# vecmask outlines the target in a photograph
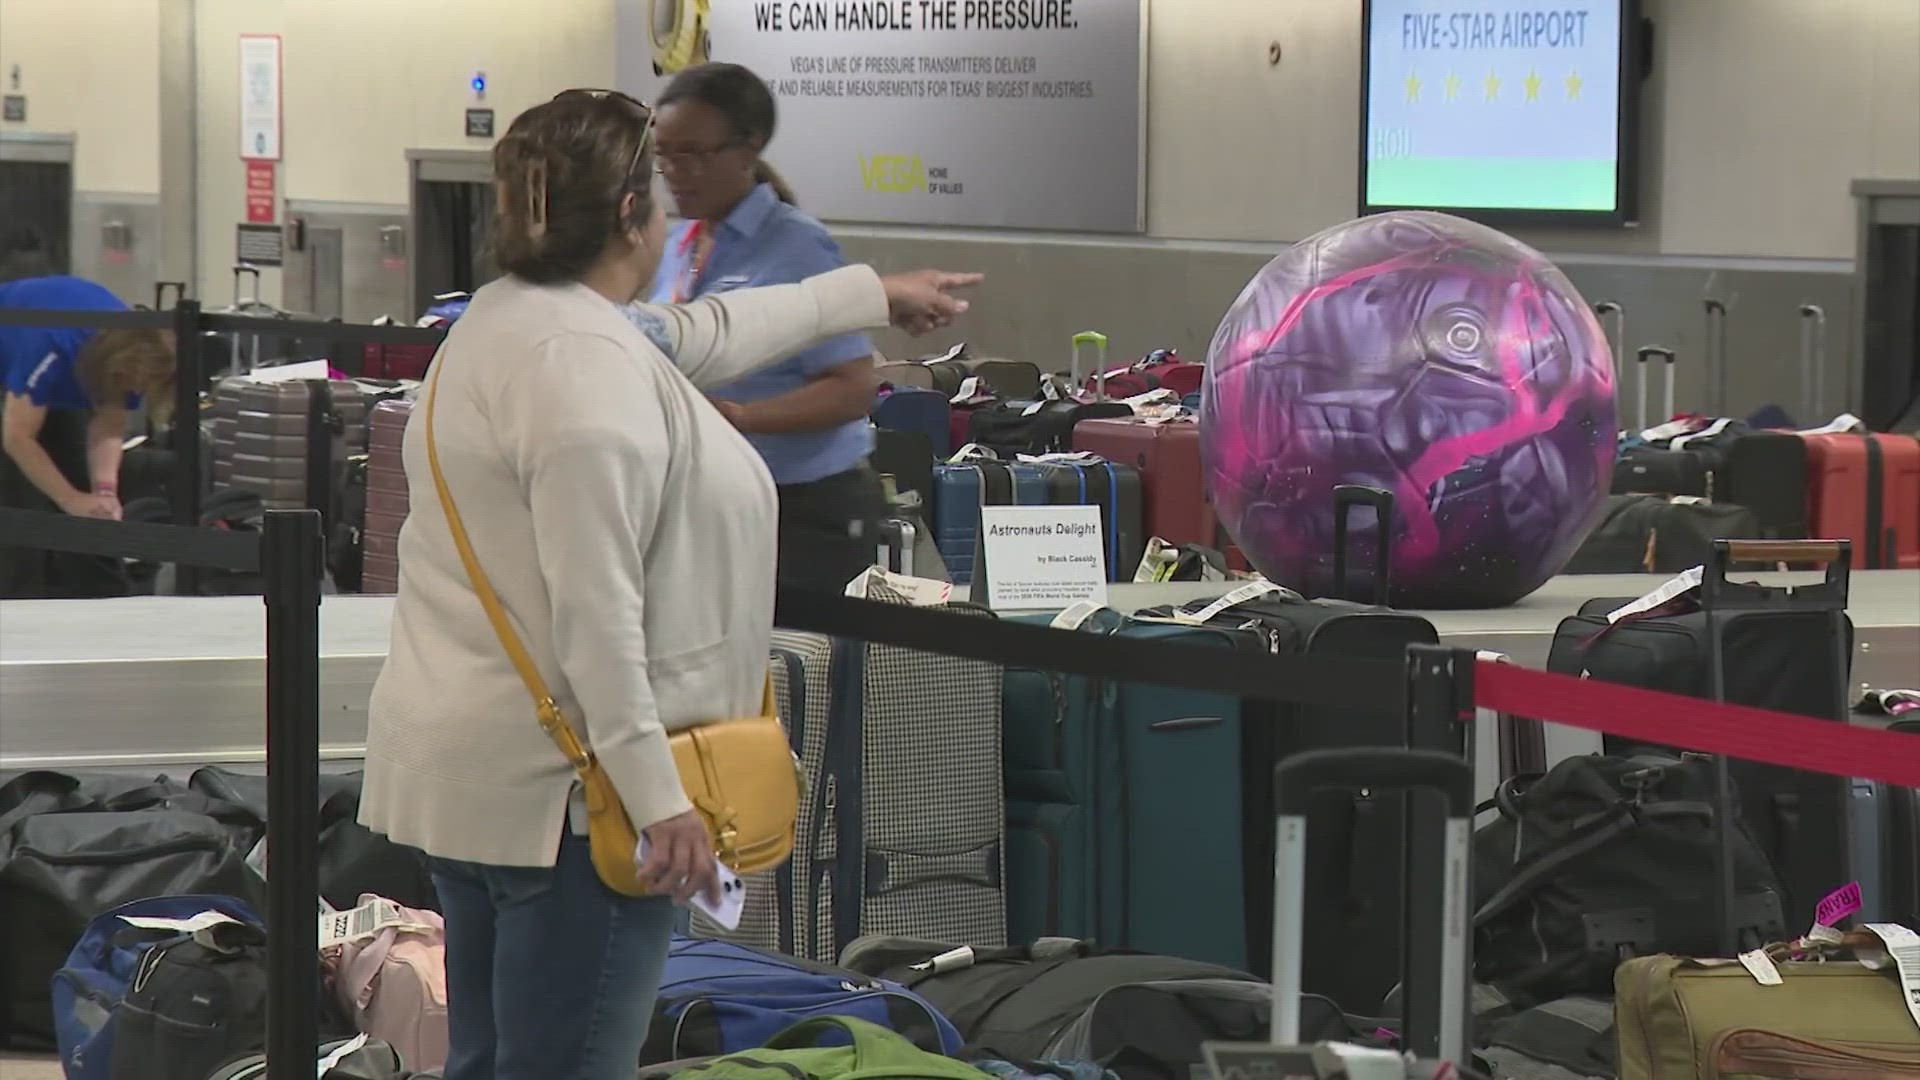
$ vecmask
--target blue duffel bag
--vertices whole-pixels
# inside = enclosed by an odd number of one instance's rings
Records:
[[[844,969],[721,941],[673,936],[641,1064],[727,1054],[758,1047],[793,1024],[816,1017],[837,1016],[862,1019],[898,1033],[925,1051],[952,1056],[961,1048],[961,1037],[950,1021],[922,997],[893,982],[868,977]]]
[[[122,905],[92,919],[52,980],[51,996],[58,1047],[67,1080],[108,1080],[114,1035],[116,1008],[135,983],[143,959],[153,946],[181,938],[180,928],[138,927],[126,919],[187,920],[210,910],[254,927],[263,925],[246,903],[227,896],[185,895],[136,900]]]

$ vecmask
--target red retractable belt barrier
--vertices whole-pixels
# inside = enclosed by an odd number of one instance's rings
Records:
[[[1482,661],[1476,664],[1474,679],[1475,704],[1484,709],[1589,729],[1634,740],[1840,776],[1867,779],[1909,788],[1920,788],[1920,739],[1908,734],[1721,703],[1534,670],[1515,665]]]

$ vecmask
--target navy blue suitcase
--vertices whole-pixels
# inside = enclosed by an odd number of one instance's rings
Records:
[[[928,436],[934,453],[943,458],[952,452],[950,428],[951,407],[946,396],[935,390],[908,387],[898,388],[877,398],[869,414],[876,426],[887,430],[924,433]]]
[[[951,583],[963,585],[970,583],[981,523],[981,505],[1050,505],[1047,474],[1035,465],[986,460],[940,464],[934,467],[933,535],[948,570]]]
[[[1261,722],[1237,697],[1136,684],[1113,684],[1042,670],[1009,668],[1005,676],[1002,712],[1007,818],[1008,938],[1020,943],[1048,936],[1096,939],[1106,946],[1250,969],[1246,868],[1255,866],[1243,859],[1243,744]],[[1229,628],[1142,621],[1103,609],[1080,630],[1154,641],[1266,651],[1262,636]],[[1011,616],[1045,625],[1051,615]]]
[[[1055,505],[1094,505],[1100,508],[1106,555],[1107,581],[1131,582],[1146,548],[1141,480],[1137,467],[1100,460],[1035,462],[1048,478],[1049,501]]]

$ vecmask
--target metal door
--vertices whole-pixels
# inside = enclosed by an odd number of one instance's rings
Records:
[[[71,137],[22,133],[0,133],[0,280],[70,273],[72,269],[73,142]]]

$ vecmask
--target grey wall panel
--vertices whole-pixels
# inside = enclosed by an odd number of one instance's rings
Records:
[[[351,322],[367,322],[382,315],[410,319],[406,303],[409,273],[406,244],[383,243],[383,230],[405,230],[408,216],[404,207],[293,201],[288,204],[288,219],[305,223],[309,240],[304,250],[288,252],[283,285],[290,304],[307,306],[322,317],[340,317]]]
[[[983,271],[989,278],[976,297],[978,314],[942,335],[915,341],[890,331],[875,340],[883,354],[902,357],[924,354],[961,339],[992,353],[1032,360],[1049,368],[1065,365],[1072,333],[1093,328],[1109,334],[1116,357],[1173,345],[1195,360],[1203,357],[1219,319],[1256,271],[1282,246],[1167,241],[902,233],[847,228],[834,230],[848,258],[888,271],[927,266]],[[1684,260],[1570,254],[1560,264],[1590,302],[1613,301],[1627,309],[1627,345],[1661,344],[1679,353],[1677,405],[1681,410],[1745,413],[1764,403],[1782,404],[1804,419],[1800,390],[1798,307],[1818,303],[1828,312],[1828,368],[1823,385],[1824,420],[1843,407],[1846,359],[1852,337],[1852,267],[1839,261]],[[1724,411],[1716,405],[1705,353],[1705,299],[1718,298],[1729,307],[1729,392]]]
[[[159,197],[118,193],[75,192],[72,210],[72,273],[99,282],[129,303],[152,304],[161,239]],[[109,249],[109,234],[114,234],[128,242],[125,250]]]

